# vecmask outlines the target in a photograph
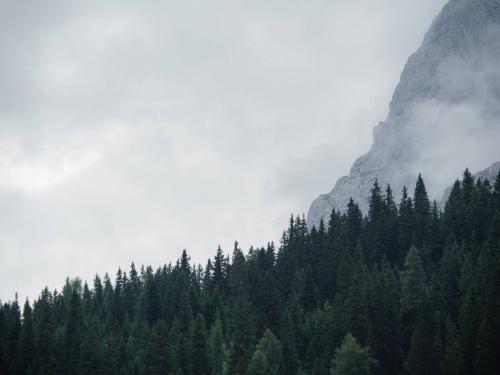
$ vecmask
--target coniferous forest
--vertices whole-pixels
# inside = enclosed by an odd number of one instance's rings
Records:
[[[231,251],[218,250],[204,267],[192,264],[186,250],[175,263],[156,268],[131,266],[127,271],[119,269],[115,275],[97,276],[88,284],[76,279],[67,281],[61,291],[44,290],[33,303],[15,300],[0,305],[0,374],[163,374],[204,375],[241,374],[257,375],[294,374],[385,374],[463,374],[500,374],[500,191],[500,173],[494,182],[474,178],[466,170],[462,179],[456,181],[445,206],[441,209],[428,198],[423,179],[419,176],[414,193],[403,190],[401,202],[395,202],[390,188],[373,184],[366,218],[352,199],[344,213],[333,211],[328,221],[309,231],[303,217],[292,217],[279,245],[270,244],[265,248],[251,248],[246,255],[236,243]]]

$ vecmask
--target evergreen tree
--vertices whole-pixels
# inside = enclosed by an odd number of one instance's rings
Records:
[[[347,223],[347,235],[348,245],[350,249],[354,249],[357,244],[361,234],[362,230],[362,214],[358,206],[351,197],[348,202],[346,219]]]
[[[267,362],[266,357],[260,350],[256,350],[253,355],[250,362],[248,367],[248,371],[245,373],[248,375],[267,375],[269,370],[269,366]]]
[[[260,352],[265,356],[266,368],[265,375],[278,375],[282,359],[282,348],[281,344],[274,334],[268,329],[266,329],[263,336],[257,345],[256,350],[252,358],[251,362],[254,362],[255,353]]]
[[[92,319],[87,328],[83,331],[82,336],[78,371],[81,375],[93,373],[98,375],[106,373],[105,368],[105,347],[100,337],[101,331],[98,323],[96,319]]]
[[[404,348],[407,348],[411,338],[422,307],[426,298],[425,277],[422,260],[419,256],[416,248],[412,247],[409,252],[405,260],[404,269],[400,272],[401,292],[400,302],[401,304],[401,313],[403,329]]]
[[[65,340],[64,344],[65,348],[65,368],[67,373],[71,373],[74,369],[78,369],[80,354],[81,338],[83,325],[80,296],[75,288],[71,294],[71,299],[69,303],[67,315],[68,314],[65,332]]]
[[[27,374],[34,374],[35,372],[34,364],[35,354],[35,350],[34,333],[32,311],[30,304],[27,299],[23,308],[23,315],[22,326],[20,332],[19,341],[20,373]]]
[[[400,296],[398,280],[394,272],[387,261],[383,260],[381,266],[374,269],[373,275],[370,280],[370,320],[372,323],[371,346],[374,356],[378,360],[379,365],[375,370],[376,373],[387,375],[401,373],[403,356],[399,306]]]
[[[433,375],[441,374],[442,346],[437,319],[429,300],[427,298],[420,310],[419,318],[411,339],[410,349],[407,357],[406,368],[406,373],[414,375],[419,374],[425,369],[426,374]]]
[[[211,330],[211,331],[208,343],[208,347],[209,361],[212,375],[224,375],[228,374],[228,351],[225,344],[222,329],[222,325],[220,320],[216,320]]]
[[[414,222],[415,246],[420,249],[428,245],[430,234],[431,210],[431,206],[422,176],[419,174],[416,184],[414,195]]]
[[[207,336],[206,327],[204,319],[202,315],[198,314],[194,322],[193,333],[192,356],[192,368],[193,374],[206,375],[210,375],[209,369],[209,365],[207,343]]]
[[[160,319],[153,324],[148,349],[146,355],[146,359],[148,366],[148,373],[151,374],[159,374],[158,375],[167,373],[168,369],[168,332],[167,327],[164,321]]]
[[[283,318],[281,326],[280,342],[282,343],[282,352],[281,373],[288,374],[295,374],[300,366],[296,343],[295,334],[291,317],[289,311],[285,310],[283,314]]]
[[[446,324],[446,338],[444,350],[443,367],[443,373],[447,375],[461,375],[462,362],[460,346],[460,341],[458,331],[456,325],[452,319],[448,317]]]
[[[359,345],[354,337],[349,332],[344,339],[342,344],[335,352],[335,356],[332,362],[331,375],[368,375],[373,373],[373,368],[376,364],[376,361],[371,357],[367,348],[363,348]]]
[[[398,255],[400,260],[404,259],[413,242],[414,215],[413,204],[412,199],[408,195],[408,191],[405,185],[403,188],[401,201],[399,207],[399,223],[398,228],[400,252]]]
[[[21,315],[16,293],[16,296],[14,302],[4,305],[7,329],[5,350],[4,359],[7,363],[6,370],[7,368],[6,374],[14,374],[22,372],[23,363],[21,361],[21,357],[19,347],[19,336],[21,328]]]

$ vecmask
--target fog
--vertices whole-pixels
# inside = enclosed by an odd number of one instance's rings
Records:
[[[305,212],[318,193],[330,190],[338,177],[346,174],[353,160],[370,148],[373,126],[386,117],[390,98],[408,55],[419,47],[425,32],[445,0],[395,0],[338,2],[313,0],[308,2],[164,1],[132,2],[2,1],[0,24],[0,297],[4,302],[19,292],[20,299],[36,297],[43,286],[60,289],[66,276],[90,279],[97,272],[114,274],[119,266],[127,270],[131,262],[156,266],[175,260],[186,247],[194,262],[205,263],[220,244],[228,252],[236,239],[244,249],[278,240],[290,214]],[[462,117],[461,113],[442,114],[438,106],[437,115]]]
[[[436,85],[439,89],[434,98],[416,102],[409,110],[405,124],[405,137],[410,140],[415,155],[410,167],[414,174],[423,173],[429,191],[433,197],[439,200],[444,190],[467,168],[474,173],[489,167],[491,164],[500,160],[500,128],[499,124],[500,114],[500,67],[498,63],[500,59],[500,28],[490,28],[481,44],[477,43],[465,58],[454,57],[441,62],[436,75]]]

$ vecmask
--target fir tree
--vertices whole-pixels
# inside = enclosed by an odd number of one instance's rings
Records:
[[[344,339],[341,346],[335,351],[335,356],[332,362],[331,375],[368,375],[373,373],[371,369],[376,365],[376,361],[371,357],[367,348],[363,348],[359,345],[354,337],[349,332]]]

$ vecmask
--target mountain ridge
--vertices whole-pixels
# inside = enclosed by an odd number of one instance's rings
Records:
[[[355,160],[348,175],[340,177],[331,191],[321,195],[312,202],[307,215],[308,226],[318,225],[321,218],[327,219],[333,209],[344,210],[350,197],[358,202],[362,211],[366,213],[370,189],[376,179],[383,186],[390,184],[398,200],[403,186],[412,189],[417,175],[421,172],[430,180],[436,172],[436,166],[440,166],[451,176],[431,179],[431,191],[440,199],[440,194],[447,186],[442,183],[458,173],[462,165],[471,165],[472,170],[480,170],[500,158],[500,152],[496,152],[492,140],[499,137],[497,124],[500,114],[500,71],[497,67],[500,56],[500,46],[494,40],[500,40],[500,0],[450,0],[433,21],[423,40],[422,45],[408,58],[390,102],[387,119],[376,126],[373,131],[373,143],[369,151]],[[454,147],[464,142],[470,150],[459,155],[456,163],[451,164],[450,159],[457,156]],[[441,139],[450,149],[448,155],[439,148]],[[467,137],[470,132],[477,132],[472,142]],[[483,151],[479,159],[474,153],[474,148]]]

